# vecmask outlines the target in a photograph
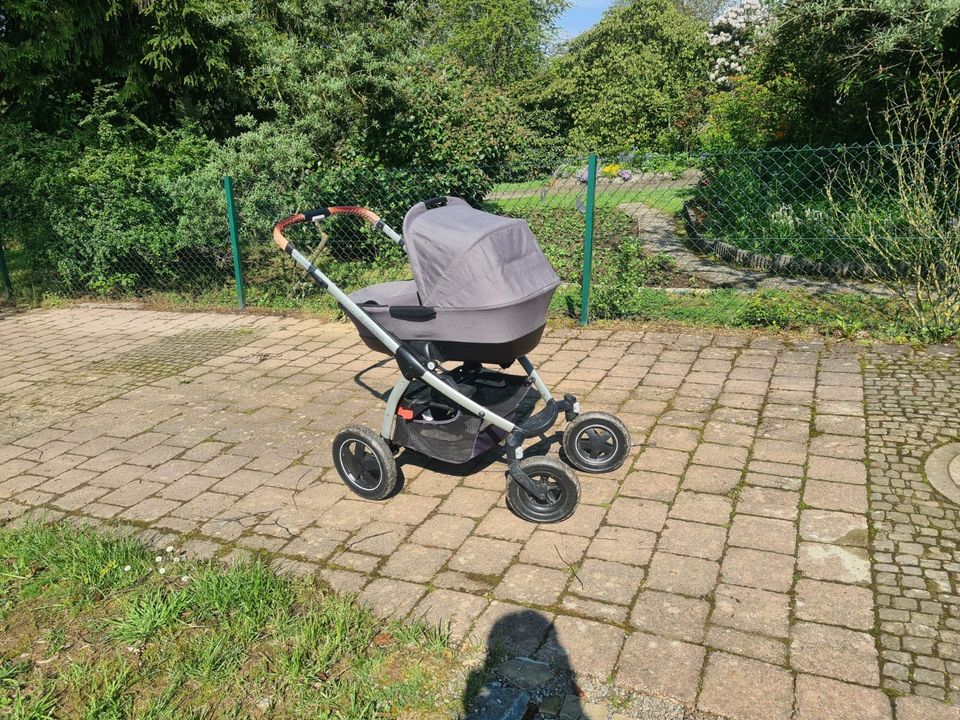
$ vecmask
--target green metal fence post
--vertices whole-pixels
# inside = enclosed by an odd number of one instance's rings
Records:
[[[580,325],[587,325],[589,320],[590,284],[591,284],[594,218],[597,162],[597,154],[591,153],[588,158],[587,177],[587,190],[585,223],[583,271],[581,289],[581,306]]]
[[[2,241],[0,241],[0,285],[3,289],[4,299],[12,302],[14,299],[12,284],[8,270]]]
[[[224,184],[233,259],[238,303],[241,310],[245,308],[245,290],[238,235],[238,226],[234,202],[231,178],[225,175]]]

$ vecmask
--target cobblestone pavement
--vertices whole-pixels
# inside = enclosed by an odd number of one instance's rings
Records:
[[[248,551],[270,552],[287,572],[316,573],[333,587],[355,593],[379,614],[448,623],[453,637],[488,642],[494,627],[510,651],[570,665],[583,688],[637,693],[633,709],[657,701],[656,717],[683,717],[679,706],[743,720],[960,718],[960,614],[958,610],[957,507],[927,486],[921,471],[925,456],[960,433],[960,359],[954,349],[918,351],[698,331],[550,330],[534,357],[552,387],[579,395],[585,408],[615,411],[628,423],[638,447],[628,465],[612,476],[582,476],[583,504],[565,523],[540,527],[517,520],[504,507],[504,474],[496,466],[453,472],[403,456],[403,492],[380,504],[351,497],[332,469],[329,444],[339,427],[360,421],[376,428],[382,403],[372,392],[388,390],[396,371],[358,343],[351,326],[290,318],[149,312],[102,307],[74,308],[0,315],[0,514],[8,519],[32,512],[133,525],[200,557],[233,557]]]

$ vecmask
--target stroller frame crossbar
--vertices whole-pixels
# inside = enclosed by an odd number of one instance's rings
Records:
[[[387,498],[397,487],[398,471],[394,453],[402,446],[432,457],[462,464],[499,444],[508,462],[507,504],[517,515],[532,522],[553,523],[571,516],[579,500],[580,486],[575,474],[559,460],[534,455],[525,459],[522,445],[529,437],[545,437],[562,413],[567,423],[562,438],[565,462],[585,472],[606,472],[621,467],[630,449],[629,429],[616,417],[604,412],[581,413],[577,397],[567,394],[557,401],[526,354],[536,346],[545,325],[547,306],[557,283],[541,285],[545,289],[536,296],[513,294],[528,319],[510,326],[515,334],[486,342],[469,336],[464,346],[481,350],[457,349],[448,334],[440,336],[437,350],[421,336],[404,334],[404,326],[391,323],[385,312],[409,322],[434,319],[444,306],[424,308],[417,292],[418,305],[389,299],[411,297],[401,294],[366,296],[362,293],[397,285],[391,282],[359,291],[356,302],[287,240],[283,231],[297,224],[320,221],[332,215],[353,215],[364,219],[410,254],[415,281],[421,281],[413,256],[436,236],[420,229],[403,238],[372,211],[358,206],[335,206],[299,213],[276,223],[272,234],[275,241],[321,289],[329,293],[356,325],[367,346],[392,355],[402,375],[388,394],[379,434],[361,426],[342,429],[333,440],[333,463],[344,482],[357,494],[373,501]],[[527,255],[516,255],[533,267],[532,275],[519,275],[508,250],[503,256],[503,278],[524,277],[540,284],[555,276],[527,226],[514,221],[500,222],[454,198],[433,198],[413,207],[404,223],[405,235],[410,218],[449,204],[446,226],[437,230],[456,240],[459,227],[469,235],[494,226],[505,243],[526,243]],[[445,404],[422,399],[425,385],[465,412],[447,416]],[[518,361],[527,377],[498,374],[482,364],[506,366]],[[464,283],[477,293],[476,280],[490,275],[461,275]],[[502,287],[491,281],[483,288],[488,301]],[[446,360],[463,360],[464,366],[448,371],[440,364]],[[531,415],[538,394],[546,407]],[[536,297],[540,305],[530,306],[527,297]],[[530,330],[540,312],[539,329]],[[503,290],[509,296],[517,284]],[[484,235],[490,243],[498,240]]]

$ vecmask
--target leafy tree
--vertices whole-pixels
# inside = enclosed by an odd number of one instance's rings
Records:
[[[556,17],[568,4],[568,0],[439,0],[434,7],[437,17],[432,29],[436,52],[441,56],[451,57],[481,73],[490,81],[501,85],[526,77],[540,67],[544,60],[544,49],[554,35]]]
[[[805,112],[813,141],[833,141],[837,139],[870,139],[869,121],[881,122],[887,98],[905,83],[915,88],[930,68],[948,70],[960,67],[960,3],[949,0],[786,0],[778,10],[766,46],[761,52],[757,72],[764,81],[778,75],[789,74],[801,80],[807,87]]]
[[[612,152],[656,145],[671,147],[685,143],[694,132],[696,118],[701,114],[708,59],[705,24],[686,15],[670,0],[622,0],[609,9],[598,24],[573,40],[542,77],[521,89],[526,106],[550,109],[568,130],[571,143],[575,148]]]

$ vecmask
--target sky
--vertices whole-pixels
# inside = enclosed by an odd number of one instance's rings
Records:
[[[565,39],[576,36],[596,23],[607,8],[612,4],[613,0],[572,0],[570,7],[560,16],[558,23],[561,39]]]

